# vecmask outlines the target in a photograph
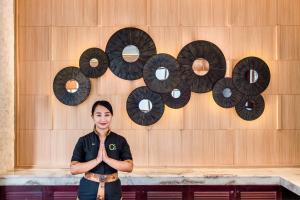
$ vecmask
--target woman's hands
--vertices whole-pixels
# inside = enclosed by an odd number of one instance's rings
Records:
[[[98,164],[102,162],[102,161],[106,162],[110,159],[107,154],[105,147],[105,140],[101,141],[99,148],[97,158],[96,156],[96,160]]]

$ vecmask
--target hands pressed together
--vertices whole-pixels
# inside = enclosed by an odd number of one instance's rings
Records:
[[[97,158],[96,156],[96,160],[98,164],[102,162],[102,161],[107,163],[110,158],[108,157],[105,147],[105,140],[101,141],[99,148]]]

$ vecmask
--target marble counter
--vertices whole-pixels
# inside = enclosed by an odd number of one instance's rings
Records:
[[[300,195],[300,168],[221,168],[223,169],[215,168],[154,168],[148,169],[137,168],[131,173],[118,173],[123,185],[280,185],[299,195]],[[17,169],[0,174],[0,185],[78,185],[82,175],[71,175],[68,169]]]

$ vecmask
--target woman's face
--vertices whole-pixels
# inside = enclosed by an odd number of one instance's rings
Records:
[[[112,118],[112,114],[110,112],[106,107],[99,105],[97,106],[96,106],[95,110],[92,116],[94,123],[98,129],[106,129],[110,127],[111,122]]]

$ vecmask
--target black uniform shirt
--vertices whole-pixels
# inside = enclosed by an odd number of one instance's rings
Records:
[[[98,136],[94,131],[81,137],[80,137],[74,149],[73,154],[71,160],[72,161],[86,162],[94,159],[97,157],[100,143],[100,140]],[[132,160],[132,157],[129,145],[124,137],[113,132],[110,132],[107,136],[105,142],[105,146],[108,157],[114,159],[123,161],[124,160]],[[117,170],[113,168],[108,165],[103,161],[92,169],[89,171],[93,173],[104,174],[111,174],[117,172]]]

